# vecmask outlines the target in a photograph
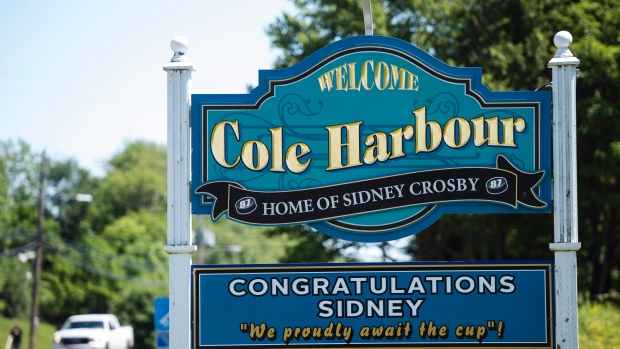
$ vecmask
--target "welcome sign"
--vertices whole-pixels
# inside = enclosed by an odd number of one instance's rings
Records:
[[[325,47],[295,66],[280,70],[259,71],[259,87],[245,95],[192,95],[192,214],[211,214],[214,220],[224,215],[236,221],[256,225],[308,224],[320,231],[342,239],[368,242],[395,239],[420,231],[434,222],[445,213],[523,213],[550,212],[551,193],[550,144],[551,127],[549,91],[492,92],[482,85],[480,68],[460,68],[447,65],[408,43],[394,38],[375,36],[361,36],[341,40]]]
[[[490,263],[423,263],[355,264],[192,266],[192,316],[194,348],[284,347],[331,348],[340,346],[363,347],[406,347],[429,348],[435,347],[552,348],[552,269],[552,262],[494,262]]]

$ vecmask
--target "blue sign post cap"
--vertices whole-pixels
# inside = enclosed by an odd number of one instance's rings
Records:
[[[256,225],[308,224],[320,231],[341,239],[369,242],[397,239],[424,229],[446,213],[538,213],[551,211],[551,104],[549,91],[492,92],[482,84],[482,68],[451,67],[405,41],[382,36],[360,36],[340,40],[321,49],[298,64],[287,69],[259,71],[259,87],[244,95],[192,95],[192,213],[210,214],[214,220],[224,215],[239,222]]]

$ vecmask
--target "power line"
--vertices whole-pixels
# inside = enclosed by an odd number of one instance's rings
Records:
[[[48,250],[55,255],[70,261],[75,265],[87,270],[96,272],[100,274],[116,280],[135,282],[142,284],[149,284],[162,287],[168,284],[164,282],[155,280],[142,279],[120,274],[101,268],[89,263],[85,262],[83,258],[87,257],[97,260],[104,261],[114,266],[124,269],[132,269],[141,272],[153,272],[159,269],[166,269],[167,266],[165,262],[160,263],[129,255],[124,255],[119,258],[119,255],[113,252],[106,252],[96,249],[89,245],[73,240],[60,237],[51,241],[50,237],[44,236],[41,241]],[[0,252],[0,258],[15,256],[24,251],[36,249],[38,240],[32,240],[21,246]],[[19,234],[1,234],[0,239],[23,238],[26,236]],[[82,258],[78,259],[69,257],[73,253],[78,253]],[[37,233],[32,232],[31,237]]]
[[[132,277],[131,276],[118,274],[106,269],[100,268],[92,264],[86,262],[82,260],[73,258],[59,250],[56,246],[44,242],[44,243],[50,252],[60,257],[69,261],[73,264],[86,270],[91,271],[115,280],[126,281],[141,284],[146,284],[154,286],[165,287],[169,284],[163,281],[144,279]]]
[[[37,233],[36,231],[24,230],[22,230],[18,228],[4,227],[0,227],[0,231],[4,231],[0,234],[0,239],[5,239],[3,240],[10,239],[23,239],[28,238],[35,237]]]
[[[32,249],[32,248],[36,247],[37,243],[37,241],[32,241],[22,246],[11,249],[0,253],[0,257],[5,257],[18,255],[21,252]]]
[[[60,257],[66,257],[73,252],[79,254],[82,258],[89,257],[95,260],[104,261],[112,265],[122,269],[128,269],[135,270],[141,273],[156,272],[156,271],[166,269],[167,265],[153,261],[148,260],[141,258],[124,255],[119,259],[119,255],[112,252],[108,253],[99,251],[88,247],[88,245],[80,244],[74,241],[60,241],[61,244],[51,242],[44,238],[43,243],[45,247],[50,249],[53,254]],[[24,251],[36,249],[37,245],[37,240],[33,240],[21,246],[0,252],[0,258],[15,256]],[[80,265],[86,265],[88,268],[89,263],[80,262]],[[91,263],[89,269],[97,268]],[[115,277],[117,279],[123,279],[123,276]]]
[[[70,250],[80,254],[82,257],[86,256],[96,260],[101,260],[123,268],[132,269],[139,268],[148,271],[155,271],[161,267],[167,268],[166,262],[159,263],[155,261],[133,256],[129,254],[119,255],[113,252],[105,252],[99,249],[94,249],[90,246],[76,241],[64,238],[60,238],[59,240],[53,242],[46,239],[46,246],[49,246],[59,251],[62,249],[64,253]]]

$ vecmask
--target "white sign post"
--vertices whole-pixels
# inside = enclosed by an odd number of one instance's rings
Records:
[[[170,314],[169,349],[185,349],[190,348],[190,284],[191,254],[196,250],[196,246],[192,244],[191,225],[190,188],[190,123],[189,116],[191,100],[191,74],[194,66],[183,56],[189,46],[187,40],[182,37],[174,37],[170,45],[174,53],[170,63],[165,64],[163,68],[167,74],[167,118],[168,122],[167,159],[167,245],[163,248],[169,255],[169,306]]]
[[[553,186],[554,243],[550,243],[550,249],[555,253],[556,340],[557,348],[567,349],[578,348],[577,268],[576,253],[582,245],[578,242],[576,142],[576,81],[578,74],[577,66],[580,62],[567,47],[572,43],[572,35],[564,30],[555,34],[554,43],[558,50],[554,57],[547,65],[552,69],[553,93]]]

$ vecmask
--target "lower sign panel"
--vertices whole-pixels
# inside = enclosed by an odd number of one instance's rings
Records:
[[[418,348],[461,347],[553,348],[553,291],[553,264],[549,260],[544,262],[438,263],[340,264],[192,266],[192,291],[193,348],[265,347],[330,348],[342,346],[367,347],[414,347]]]

